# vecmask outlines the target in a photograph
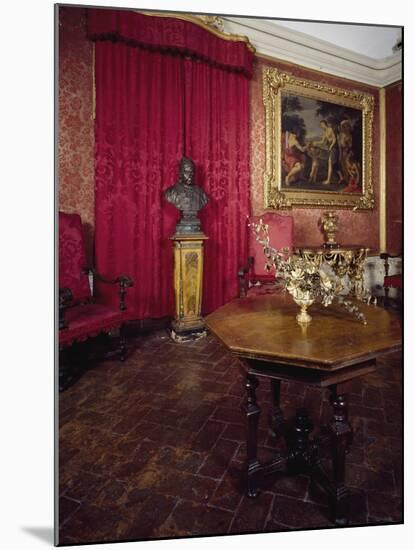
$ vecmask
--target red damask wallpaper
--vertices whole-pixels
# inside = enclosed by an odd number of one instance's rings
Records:
[[[273,61],[261,58],[256,58],[251,89],[251,173],[252,187],[251,191],[253,214],[258,215],[264,212],[263,177],[265,166],[265,129],[264,106],[262,96],[262,69],[267,66],[276,67],[282,71],[291,73],[296,76],[347,89],[374,94],[375,106],[373,125],[373,179],[376,207],[374,211],[368,213],[349,210],[337,210],[339,221],[338,242],[345,244],[360,244],[370,247],[372,251],[377,251],[379,247],[379,218],[378,201],[379,179],[379,110],[378,106],[379,98],[378,89],[348,80],[323,74],[319,72],[283,62]],[[325,238],[318,228],[318,221],[323,211],[319,209],[294,208],[290,211],[281,211],[294,215],[294,244],[299,245],[320,245]]]
[[[387,151],[386,155],[387,161],[386,169],[387,175],[387,249],[390,253],[399,254],[402,252],[402,146],[402,83],[399,82],[390,86],[386,90],[386,109],[387,115],[386,119],[387,147]]]
[[[58,172],[59,209],[68,213],[79,213],[85,226],[88,260],[91,260],[92,250],[92,234],[94,223],[94,130],[92,94],[93,86],[92,64],[93,58],[92,43],[86,39],[86,20],[85,9],[79,8],[59,7],[59,115]]]

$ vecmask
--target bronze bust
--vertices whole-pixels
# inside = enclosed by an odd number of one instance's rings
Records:
[[[177,233],[196,233],[200,232],[200,221],[197,216],[197,212],[203,208],[208,202],[208,197],[201,187],[193,184],[193,179],[195,167],[193,162],[190,158],[183,156],[180,162],[180,176],[178,182],[165,190],[164,195],[165,199],[181,211],[181,218],[176,227]]]

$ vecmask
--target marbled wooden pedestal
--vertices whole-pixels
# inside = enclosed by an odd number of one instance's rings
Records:
[[[183,234],[176,233],[172,238],[174,245],[174,281],[175,303],[175,317],[172,323],[171,337],[178,342],[186,341],[192,339],[202,337],[206,335],[204,321],[201,315],[202,293],[203,267],[203,242],[209,238],[201,233]]]

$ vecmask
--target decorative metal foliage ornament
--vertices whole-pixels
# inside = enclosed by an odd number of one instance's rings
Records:
[[[289,249],[277,250],[271,246],[267,225],[260,218],[259,223],[250,223],[249,225],[255,233],[256,239],[263,247],[264,254],[266,259],[265,268],[268,272],[274,269],[276,278],[281,281],[283,286],[292,296],[295,302],[301,307],[301,311],[296,317],[298,322],[302,324],[309,323],[312,318],[307,312],[307,308],[315,302],[319,302],[327,307],[335,300],[362,323],[367,324],[365,316],[353,302],[342,295],[344,288],[341,280],[338,276],[329,274],[323,270],[323,266],[317,267],[303,257],[296,254],[289,254]]]

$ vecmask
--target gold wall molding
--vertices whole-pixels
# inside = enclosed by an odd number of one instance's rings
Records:
[[[380,155],[379,178],[379,217],[380,225],[379,230],[380,252],[385,252],[387,249],[387,221],[386,216],[387,210],[386,206],[387,190],[386,171],[387,167],[386,162],[386,89],[382,87],[379,91],[379,114],[380,136]]]
[[[335,79],[350,85],[359,86],[363,86],[367,88],[371,88],[373,92],[374,92],[380,89],[377,85],[364,83],[364,81],[338,75],[333,72],[325,71],[304,65],[278,57],[262,53],[256,50],[255,56],[264,61],[268,61],[277,65],[288,66],[288,70],[296,69],[310,73],[316,77]]]
[[[253,53],[257,52],[247,36],[227,33],[225,31],[218,28],[220,25],[224,27],[222,19],[217,16],[209,15],[193,15],[181,13],[165,12],[153,12],[134,10],[132,10],[143,15],[157,17],[163,17],[174,18],[190,22],[197,25],[207,31],[224,40],[236,42],[244,42],[249,50]]]
[[[224,32],[224,21],[221,17],[214,15],[199,15],[198,17],[209,27],[213,28],[221,32]]]

